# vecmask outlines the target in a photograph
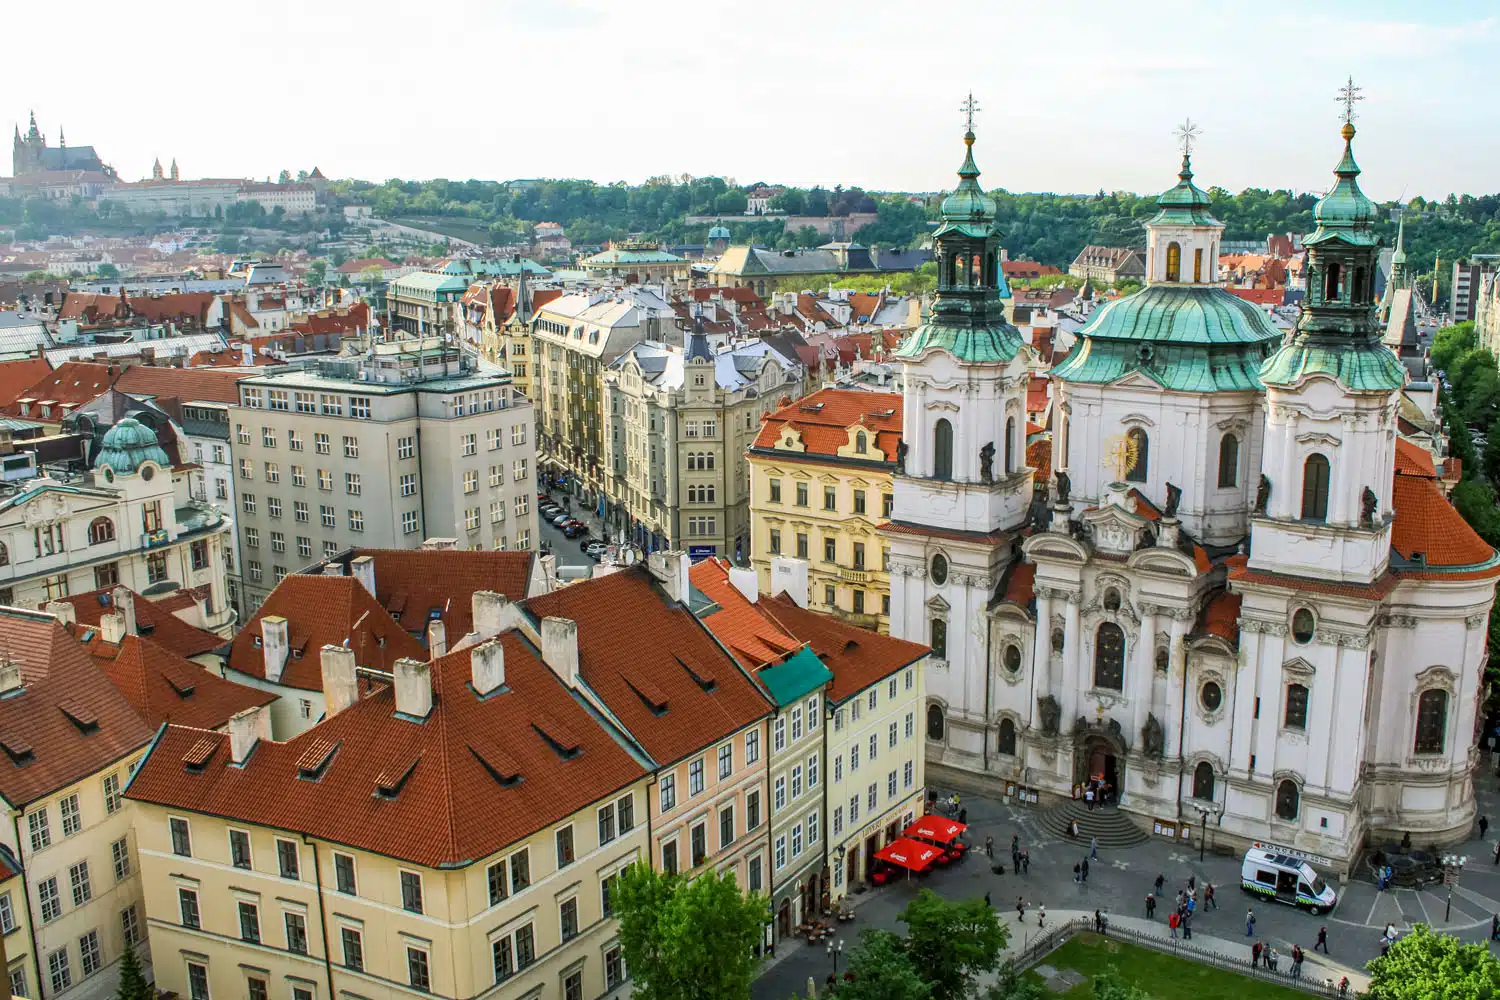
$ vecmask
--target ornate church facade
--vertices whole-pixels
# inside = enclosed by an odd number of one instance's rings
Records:
[[[1373,286],[1379,243],[1371,228],[1376,207],[1358,188],[1352,124],[1343,126],[1344,151],[1309,237],[1309,293],[1296,329],[1284,338],[1260,309],[1229,294],[1217,280],[1221,226],[1194,180],[1188,156],[1148,225],[1147,287],[1098,309],[1053,372],[1053,481],[1048,504],[1032,504],[1032,474],[1024,459],[1024,387],[1037,362],[1020,333],[1004,321],[993,201],[980,188],[968,132],[969,151],[934,237],[941,279],[931,317],[896,354],[904,370],[904,445],[890,522],[892,634],[931,645],[927,731],[930,762],[1063,798],[1096,777],[1115,788],[1121,808],[1140,824],[1205,825],[1218,844],[1270,839],[1350,864],[1367,839],[1408,832],[1420,842],[1463,839],[1473,819],[1472,774],[1491,606],[1500,560],[1442,497],[1430,455],[1397,435],[1397,408],[1408,373],[1382,339]]]

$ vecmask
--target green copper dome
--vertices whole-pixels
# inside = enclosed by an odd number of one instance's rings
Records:
[[[1212,216],[1209,210],[1210,200],[1208,194],[1194,185],[1189,155],[1184,153],[1178,184],[1164,192],[1158,197],[1159,211],[1147,224],[1156,224],[1222,227],[1222,223]]]
[[[1304,239],[1304,245],[1311,247],[1330,240],[1337,239],[1354,246],[1374,246],[1379,241],[1371,228],[1376,210],[1374,203],[1360,190],[1357,179],[1361,171],[1352,154],[1352,140],[1357,131],[1351,123],[1346,123],[1340,132],[1345,144],[1344,154],[1334,171],[1338,179],[1333,188],[1316,203],[1314,214],[1317,227],[1313,234]]]
[[[997,211],[997,205],[994,199],[985,193],[978,183],[980,172],[973,157],[974,132],[968,130],[964,137],[966,148],[965,159],[958,172],[959,184],[941,203],[940,212],[943,224],[939,227],[938,234],[958,226],[969,235],[986,235]]]
[[[1053,374],[1068,382],[1108,384],[1137,371],[1170,390],[1204,392],[1260,389],[1258,368],[1282,336],[1262,309],[1219,288],[1159,283],[1100,307],[1078,334],[1078,341],[1068,356],[1053,369]]]
[[[136,474],[143,462],[150,461],[164,468],[170,467],[170,460],[165,451],[161,448],[153,431],[132,417],[124,417],[105,434],[94,467],[107,467],[117,475]]]
[[[1348,391],[1388,391],[1402,389],[1409,374],[1395,354],[1383,344],[1363,345],[1345,347],[1300,338],[1295,342],[1282,348],[1266,361],[1260,372],[1262,382],[1276,386],[1290,386],[1307,377],[1320,375],[1334,379]]]

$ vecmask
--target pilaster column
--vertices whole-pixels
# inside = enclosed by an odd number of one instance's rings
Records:
[[[1028,709],[1032,727],[1040,726],[1038,702],[1051,691],[1051,657],[1050,622],[1053,599],[1051,589],[1038,587],[1036,595],[1036,622],[1033,647],[1033,675],[1034,679],[1032,703]]]
[[[1062,671],[1063,713],[1062,726],[1070,727],[1079,714],[1080,693],[1086,684],[1081,674],[1082,645],[1081,640],[1080,615],[1081,594],[1069,594],[1064,605],[1065,632]],[[1071,683],[1066,681],[1071,677]]]
[[[1238,775],[1246,775],[1249,770],[1249,762],[1253,749],[1254,706],[1257,694],[1260,652],[1263,637],[1258,623],[1241,621],[1240,626],[1240,641],[1239,660],[1233,681],[1232,700],[1233,725],[1231,731],[1230,770]]]
[[[1185,678],[1187,670],[1185,637],[1192,619],[1185,610],[1181,612],[1174,612],[1170,627],[1169,666],[1165,689],[1166,694],[1164,710],[1165,716],[1162,720],[1167,756],[1172,757],[1178,756],[1178,749],[1182,740],[1183,706],[1184,699],[1190,700],[1196,697],[1196,692],[1190,687],[1185,688]]]
[[[1156,607],[1144,604],[1130,679],[1129,688],[1132,711],[1132,729],[1129,735],[1130,746],[1139,746],[1141,742],[1141,733],[1151,706],[1151,696],[1154,671],[1154,652],[1156,625]]]
[[[1293,518],[1297,516],[1295,481],[1294,476],[1296,444],[1296,414],[1283,406],[1282,463],[1280,482],[1274,483],[1272,488],[1273,498],[1280,498],[1274,505],[1277,515],[1283,518]]]

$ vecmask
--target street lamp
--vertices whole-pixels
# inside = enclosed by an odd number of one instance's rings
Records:
[[[844,943],[842,939],[838,939],[836,946],[834,940],[829,940],[827,944],[827,954],[832,959],[834,976],[837,977],[838,971],[838,963],[844,947]]]
[[[1467,860],[1466,856],[1445,855],[1442,859],[1442,863],[1444,870],[1444,880],[1447,886],[1447,901],[1445,911],[1445,923],[1450,921],[1453,889]]]
[[[1206,845],[1206,825],[1208,816],[1217,811],[1216,806],[1195,801],[1189,803],[1200,815],[1201,826],[1200,839],[1200,864],[1204,861]]]

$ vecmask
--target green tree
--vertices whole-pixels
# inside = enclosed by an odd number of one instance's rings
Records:
[[[111,280],[120,278],[120,273],[117,267],[111,263],[106,262],[98,265],[95,272],[98,278],[102,280]]]
[[[154,991],[145,978],[138,958],[133,948],[128,945],[121,957],[119,984],[117,996],[118,1000],[154,1000],[155,995]]]
[[[1465,943],[1450,935],[1437,933],[1419,923],[1412,931],[1392,945],[1388,954],[1367,964],[1372,979],[1367,996],[1374,1000],[1479,1000],[1500,995],[1500,960],[1490,953],[1486,945]]]
[[[313,286],[320,286],[324,284],[328,267],[328,262],[320,259],[314,261],[309,265],[307,273],[307,279]]]
[[[1095,1000],[1152,1000],[1151,994],[1144,989],[1126,982],[1112,965],[1104,971],[1094,976],[1092,989]]]
[[[996,982],[986,991],[985,1000],[1043,1000],[1047,992],[1039,983],[1022,975],[1011,962],[1007,962],[1001,969]]]
[[[708,871],[690,880],[684,874],[662,874],[638,863],[623,871],[612,892],[612,903],[620,921],[619,935],[625,962],[633,977],[635,995],[643,1000],[747,1000],[757,965],[753,952],[765,925],[767,905],[763,896],[742,894],[730,874]]]
[[[949,901],[924,888],[898,918],[908,926],[907,951],[916,967],[932,986],[932,1000],[965,1000],[972,992],[977,974],[998,969],[1009,933],[992,908],[982,898]]]
[[[850,955],[848,967],[854,979],[842,983],[838,989],[839,1000],[931,1000],[933,993],[932,986],[914,964],[901,938],[887,931],[865,931],[859,945]]]
[[[1441,328],[1434,336],[1429,358],[1435,367],[1446,370],[1454,366],[1460,357],[1477,347],[1477,338],[1473,321]]]

